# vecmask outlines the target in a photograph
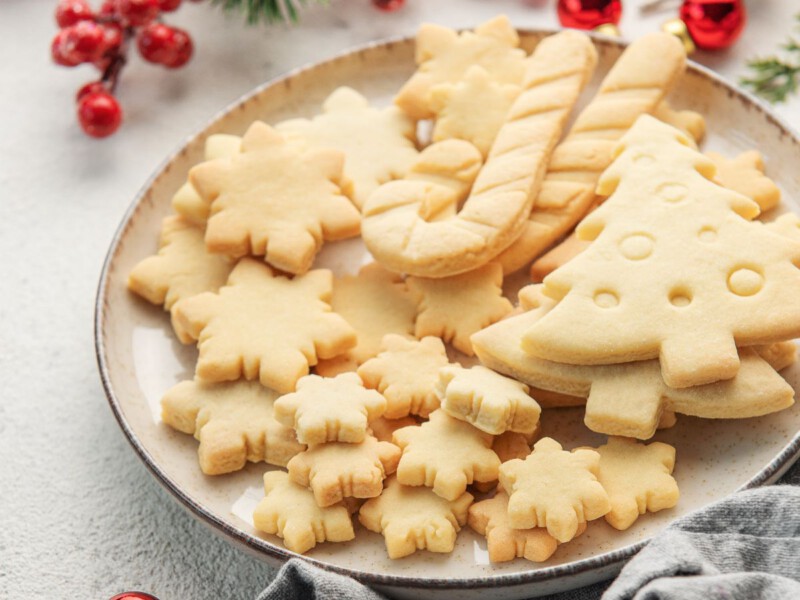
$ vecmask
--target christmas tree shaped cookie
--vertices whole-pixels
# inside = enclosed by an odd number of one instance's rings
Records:
[[[133,268],[128,278],[128,288],[154,304],[163,304],[165,310],[172,310],[180,300],[208,291],[215,292],[225,283],[233,267],[232,262],[226,257],[209,253],[206,248],[203,238],[203,230],[193,225],[180,216],[169,216],[162,221],[159,254],[144,259]],[[191,343],[191,339],[181,335],[180,329],[176,327],[179,339],[184,343]]]
[[[417,550],[425,549],[431,552],[448,553],[453,551],[457,534],[460,529],[467,521],[468,509],[474,498],[470,493],[463,493],[451,501],[445,499],[433,493],[430,489],[422,487],[409,487],[401,485],[394,476],[387,479],[384,491],[380,497],[368,500],[360,508],[359,521],[368,529],[384,536],[389,558],[396,559],[412,554]]]
[[[371,263],[361,268],[357,276],[348,276],[335,280],[331,304],[333,311],[341,316],[356,330],[358,338],[356,346],[334,359],[320,361],[315,370],[318,374],[329,377],[343,372],[356,370],[358,366],[379,353],[382,339],[387,334],[399,334],[412,335],[414,331],[414,322],[416,315],[416,305],[401,276],[386,270],[376,263]]]
[[[310,490],[291,481],[288,474],[282,471],[272,471],[264,475],[265,498],[257,505],[253,515],[254,527],[260,531],[281,537],[289,550],[302,554],[322,542],[342,542],[352,540],[355,536],[349,509],[342,504],[326,507],[318,507],[313,494]]]
[[[406,83],[396,96],[395,103],[414,119],[426,119],[436,116],[431,101],[431,91],[437,84],[458,82],[472,65],[478,65],[487,71],[495,81],[507,84],[519,84],[523,79],[525,52],[519,49],[519,37],[506,16],[498,16],[477,27],[474,32],[466,31],[460,34],[450,29],[425,22],[419,29],[416,41],[416,61],[419,66],[417,71]]]
[[[331,312],[328,303],[332,287],[332,273],[326,270],[315,270],[293,279],[275,275],[267,265],[253,259],[242,259],[233,270],[226,285],[216,294],[208,292],[186,299],[177,304],[174,313],[174,323],[180,336],[198,341],[199,355],[196,372],[201,379],[208,381],[226,381],[240,378],[259,379],[262,384],[282,393],[292,391],[298,379],[309,372],[309,365],[314,365],[318,358],[333,358],[356,344],[355,332],[341,317]]]
[[[268,125],[257,121],[250,127],[242,140],[241,153],[198,165],[190,171],[189,180],[203,200],[211,205],[205,239],[210,251],[238,257],[249,255],[263,256],[272,265],[286,272],[297,274],[308,271],[323,241],[337,240],[357,235],[360,227],[360,213],[340,191],[344,154],[334,149],[306,150],[288,142]]]
[[[243,469],[247,461],[255,462],[262,461],[279,466],[286,466],[291,458],[304,450],[305,446],[297,441],[293,430],[278,423],[273,416],[273,403],[278,394],[258,383],[241,380],[229,383],[206,383],[195,380],[181,382],[166,392],[161,401],[163,421],[168,425],[187,434],[193,434],[200,442],[198,452],[201,469],[205,474],[216,475]]]
[[[334,91],[323,103],[323,113],[311,119],[294,119],[277,124],[275,129],[290,139],[302,140],[315,147],[332,148],[345,153],[344,176],[345,188],[356,206],[361,207],[372,192],[382,183],[403,177],[416,158],[418,153],[415,147],[415,122],[395,106],[379,109],[371,107],[367,99],[351,88],[341,87]]]
[[[523,335],[522,346],[527,353],[559,362],[583,364],[619,363],[659,357],[665,382],[673,388],[699,385],[735,376],[740,366],[737,346],[787,340],[800,335],[800,242],[751,219],[760,212],[756,203],[711,181],[716,169],[710,160],[688,146],[684,135],[647,115],[641,117],[621,142],[619,156],[603,175],[597,191],[611,197],[579,225],[578,236],[593,241],[589,249],[545,278],[545,293],[561,302]]]
[[[381,495],[384,479],[395,471],[402,451],[396,446],[387,442],[380,442],[372,436],[367,436],[360,444],[334,442],[316,445],[292,458],[287,466],[290,477],[297,484],[311,488],[318,505],[323,507],[333,505],[347,497],[360,498],[371,498]]]
[[[578,532],[581,523],[598,518],[610,511],[610,505],[608,495],[597,479],[600,455],[591,449],[577,449],[572,452],[564,451],[559,443],[550,438],[544,438],[534,445],[534,450],[525,460],[515,459],[505,463],[500,468],[500,483],[509,495],[508,510],[508,524],[515,529],[528,529],[534,527],[546,527],[548,533],[562,543],[573,539]]]
[[[332,378],[324,378],[314,375],[303,377],[297,384],[297,391],[283,396],[276,401],[274,411],[276,420],[283,424],[296,430],[299,442],[309,444],[321,444],[327,442],[340,442],[359,443],[365,439],[369,422],[381,416],[386,409],[386,401],[382,395],[374,390],[366,389],[356,373],[344,373]]]
[[[440,409],[430,414],[430,420],[420,426],[412,426],[397,430],[392,441],[403,450],[397,472],[397,478],[402,485],[431,487],[434,493],[448,500],[456,500],[472,482],[491,482],[497,479],[500,460],[491,449],[493,436],[480,431],[468,423],[452,418]]]
[[[427,418],[429,414],[440,406],[440,401],[435,392],[435,385],[438,380],[438,370],[449,363],[444,345],[440,339],[430,336],[417,340],[409,339],[399,335],[389,334],[382,341],[382,352],[359,367],[358,374],[368,388],[378,390],[387,399],[387,407],[383,417],[390,419],[399,419],[411,414]]]

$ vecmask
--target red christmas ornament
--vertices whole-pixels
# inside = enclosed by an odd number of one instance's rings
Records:
[[[110,93],[103,91],[96,91],[84,95],[78,102],[78,118],[81,126],[88,135],[99,138],[106,137],[114,133],[120,126],[122,119],[122,111],[118,102]]]
[[[680,18],[685,24],[689,34],[697,47],[706,50],[717,50],[729,47],[738,39],[746,23],[746,11],[742,0],[685,0],[680,10]]]
[[[617,25],[620,19],[622,10],[621,0],[559,0],[557,7],[558,18],[562,26],[572,28],[584,30],[591,30],[603,25],[612,24]]]
[[[114,596],[109,600],[159,600],[155,596],[145,593],[141,592],[124,592]]]
[[[387,12],[392,12],[402,8],[405,3],[405,0],[372,0],[373,5],[380,10]]]

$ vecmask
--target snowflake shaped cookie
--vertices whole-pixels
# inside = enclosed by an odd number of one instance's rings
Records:
[[[328,303],[332,286],[332,273],[326,270],[315,270],[293,279],[275,275],[267,265],[253,259],[243,259],[235,267],[226,285],[216,294],[208,292],[184,300],[175,306],[174,323],[180,335],[198,341],[199,355],[196,372],[200,378],[209,381],[235,380],[241,377],[260,380],[262,384],[283,393],[292,391],[298,379],[309,372],[309,365],[316,364],[318,358],[333,358],[356,344],[355,332],[341,317],[331,312]]]
[[[242,153],[197,165],[190,171],[189,178],[197,193],[211,205],[205,240],[210,251],[237,257],[249,255],[264,256],[267,262],[284,271],[297,274],[308,271],[323,241],[338,240],[358,235],[360,226],[360,213],[340,191],[344,154],[332,149],[307,150],[289,143],[277,132],[262,122],[254,122],[242,140]]]
[[[181,382],[166,392],[161,401],[163,421],[175,429],[195,436],[200,443],[198,452],[201,469],[206,475],[217,475],[243,469],[247,461],[255,462],[262,461],[279,466],[286,466],[291,458],[304,450],[305,446],[297,441],[293,430],[278,423],[273,417],[273,403],[278,394],[258,383],[241,380],[230,383],[206,383],[195,380]]]
[[[299,441],[308,444],[319,444],[327,442],[337,442],[360,443],[365,439],[369,422],[381,416],[385,412],[386,401],[381,394],[373,390],[366,389],[356,373],[345,373],[332,378],[324,378],[314,375],[303,377],[297,384],[297,391],[279,398],[275,404],[275,418],[286,426],[295,428]]]

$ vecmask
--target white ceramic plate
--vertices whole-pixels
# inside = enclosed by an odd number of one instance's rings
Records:
[[[102,380],[112,408],[127,438],[154,475],[190,512],[229,539],[270,562],[279,563],[294,555],[276,537],[259,534],[252,526],[251,511],[263,495],[261,484],[264,464],[250,465],[240,473],[211,478],[199,472],[195,439],[172,430],[160,422],[159,400],[164,391],[179,381],[193,377],[196,349],[183,346],[172,335],[167,314],[128,293],[124,282],[133,264],[156,251],[160,220],[171,211],[170,198],[185,180],[189,168],[201,160],[204,139],[211,133],[242,133],[255,118],[273,123],[289,117],[316,115],[323,99],[340,84],[354,87],[378,104],[386,104],[413,70],[413,40],[404,39],[369,45],[271,81],[214,117],[208,126],[181,146],[145,185],[124,218],[110,248],[97,295],[96,346]],[[574,588],[614,575],[643,542],[678,517],[741,489],[774,481],[800,454],[800,405],[775,415],[739,421],[706,421],[680,416],[676,428],[658,433],[655,439],[676,445],[678,460],[675,473],[682,495],[677,508],[645,516],[626,532],[616,532],[601,520],[593,522],[581,538],[561,548],[547,563],[534,564],[521,559],[495,566],[488,562],[485,540],[467,528],[461,531],[454,554],[443,555],[421,552],[396,562],[387,559],[382,537],[358,527],[356,540],[343,544],[321,544],[306,557],[318,565],[353,576],[395,597],[477,598],[490,589],[493,598],[518,598],[536,596]],[[769,173],[783,189],[785,206],[798,210],[800,183],[794,174],[800,164],[800,140],[759,102],[736,90],[702,67],[692,64],[670,99],[675,107],[695,109],[706,116],[709,133],[703,147],[730,154],[756,147],[765,155]],[[582,408],[545,411],[542,430],[568,447],[602,443],[604,438],[588,431],[582,424]],[[369,258],[360,240],[326,245],[317,263],[340,273],[354,273]],[[596,39],[600,58],[593,89],[623,49],[614,40]],[[524,46],[529,50],[546,32],[523,33]],[[785,375],[798,390],[800,367],[789,368]]]

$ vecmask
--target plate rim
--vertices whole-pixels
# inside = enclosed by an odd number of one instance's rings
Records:
[[[154,477],[186,510],[226,540],[257,554],[265,554],[284,563],[293,558],[298,558],[325,570],[354,578],[362,583],[405,588],[423,588],[440,590],[512,587],[554,580],[617,566],[628,560],[650,541],[650,537],[618,549],[568,563],[526,571],[477,577],[451,578],[430,578],[376,573],[344,567],[293,552],[232,526],[196,502],[169,478],[137,436],[127,421],[111,381],[104,335],[107,316],[106,307],[109,275],[125,234],[153,184],[183,152],[185,148],[219,120],[267,89],[281,84],[307,71],[329,65],[348,57],[413,41],[416,35],[397,35],[350,47],[320,61],[306,63],[267,80],[213,114],[198,130],[184,138],[158,166],[139,189],[123,215],[115,231],[104,259],[96,292],[94,316],[94,335],[95,354],[102,386],[114,417],[132,448]],[[695,72],[753,107],[779,129],[785,131],[796,145],[800,145],[800,135],[764,102],[701,64],[688,59],[686,72]],[[800,430],[768,464],[732,493],[772,483],[800,457]],[[629,42],[591,32],[583,32],[590,36],[596,46],[626,48]],[[517,28],[518,34],[543,37],[557,33],[562,29],[534,28]]]

